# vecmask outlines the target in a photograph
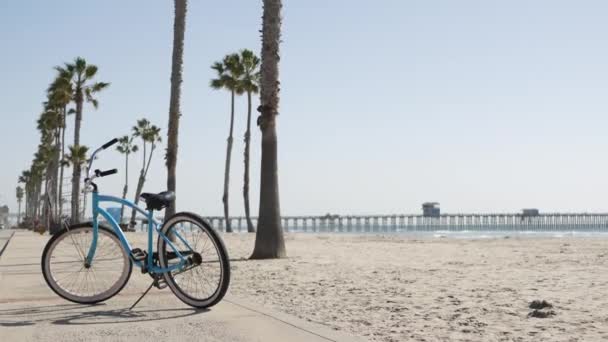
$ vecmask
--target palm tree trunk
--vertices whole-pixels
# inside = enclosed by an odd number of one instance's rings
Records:
[[[134,203],[136,206],[139,202],[139,198],[143,188],[143,184],[145,181],[145,177],[144,175],[146,167],[146,161],[147,147],[146,140],[143,140],[143,154],[142,167],[140,171],[140,176],[139,176],[135,194]],[[135,218],[136,218],[136,209],[132,209],[131,218],[129,222],[129,227],[133,229],[136,224]]]
[[[34,220],[36,215],[35,214],[35,203],[36,199],[35,190],[35,186],[36,185],[32,184],[30,200],[30,214],[31,220]]]
[[[21,205],[22,201],[20,199],[18,202],[18,217],[17,226],[18,228],[21,220]]]
[[[36,210],[36,215],[35,215],[39,220],[41,216],[41,208],[40,204],[41,200],[42,182],[42,179],[39,179],[37,183],[36,192],[36,197],[35,195],[36,200],[35,204]]]
[[[27,205],[26,212],[27,212],[26,216],[28,216],[31,220],[33,217],[33,205],[34,195],[33,188],[33,184],[30,184],[28,188],[29,188],[27,194]]]
[[[152,156],[154,152],[156,146],[154,142],[152,142],[151,145],[151,149],[147,162],[144,173],[144,181],[147,177],[147,174],[149,170],[151,163]],[[143,187],[143,184],[142,185]]]
[[[187,10],[187,0],[174,0],[175,15],[174,20],[174,29],[171,78],[171,87],[168,130],[168,140],[166,156],[167,174],[167,189],[176,193],[176,172],[178,148],[178,138],[180,110],[181,85],[182,81],[183,52],[184,48],[185,23]],[[165,210],[165,220],[175,213],[175,201],[173,201],[169,207]]]
[[[36,210],[35,211],[35,215],[37,219],[40,219],[40,200],[41,196],[42,180],[38,180],[37,183],[36,187],[35,202],[35,206]]]
[[[128,161],[129,155],[128,151],[125,155],[125,186],[124,184],[122,199],[126,199],[126,197],[128,190]],[[118,223],[122,223],[124,215],[124,211],[125,205],[123,204],[121,205],[120,222]]]
[[[244,204],[246,217],[247,227],[247,231],[251,233],[256,231],[252,223],[250,215],[249,187],[250,153],[251,124],[251,92],[247,92],[248,105],[247,126],[245,135],[244,140],[245,144],[244,159],[244,181],[243,190]]]
[[[28,199],[27,197],[28,203],[28,215],[27,215],[30,220],[30,223],[34,218],[34,202],[35,198],[34,194],[33,183],[32,183],[28,192]]]
[[[63,109],[63,124],[61,130],[62,130],[61,135],[61,147],[60,170],[59,182],[58,195],[58,207],[59,207],[58,217],[60,221],[63,214],[63,188],[64,170],[64,166],[63,162],[65,157],[65,135],[66,121],[67,111],[65,106]]]
[[[47,198],[50,194],[49,189],[53,188],[52,187],[52,180],[50,172],[52,168],[52,162],[48,162],[45,172],[44,185],[43,189],[45,191],[43,195],[41,195],[42,206],[41,207],[41,215],[46,228],[46,223],[48,222],[48,218],[47,218],[50,207],[49,206],[49,202]]]
[[[73,170],[72,181],[71,213],[71,224],[80,222],[80,213],[79,209],[80,205],[79,201],[80,199],[80,190],[81,166],[79,161],[77,166],[76,164],[72,165]],[[80,139],[80,133],[82,117],[83,103],[82,94],[79,95],[81,96],[77,96],[76,103],[75,125],[74,132],[74,146],[76,149],[79,145]]]
[[[281,221],[278,180],[277,149],[277,136],[274,122],[269,124],[262,132],[262,149],[259,215],[255,246],[252,259],[280,258],[286,256],[285,246]]]
[[[24,187],[25,189],[24,188],[25,195],[24,193],[25,199],[24,198],[25,205],[24,214],[27,219],[29,216],[29,210],[30,192],[29,187],[27,183],[26,183]]]
[[[31,196],[30,209],[32,219],[34,219],[36,216],[36,200],[37,202],[36,195],[36,187],[35,180],[32,184],[31,192]]]
[[[80,186],[79,181],[81,176],[80,165],[72,165],[73,169],[72,180],[71,203],[71,222],[76,223],[80,221],[79,212],[80,205],[79,200],[80,200],[79,191]]]
[[[255,246],[251,259],[281,258],[286,256],[286,251],[281,221],[278,178],[276,117],[278,113],[279,97],[279,71],[278,67],[281,24],[281,0],[264,0],[262,39],[260,93],[261,104],[259,110],[261,114],[258,121],[262,134],[262,149],[259,215]]]
[[[231,93],[231,107],[230,126],[229,135],[227,141],[227,149],[225,165],[224,186],[224,191],[222,199],[224,208],[224,215],[226,223],[226,232],[232,232],[232,229],[229,217],[229,181],[231,158],[231,154],[233,142],[234,115],[234,106],[235,94],[233,90]]]
[[[149,168],[151,164],[151,160],[155,149],[155,145],[156,144],[152,143],[150,153],[148,158],[146,162],[146,156],[145,152],[146,146],[144,141],[144,163],[141,170],[136,191],[136,196],[134,202],[137,205],[144,186]],[[135,208],[132,212],[132,217],[130,222],[134,225],[136,214]]]
[[[35,187],[34,191],[34,195],[33,198],[34,198],[33,202],[34,208],[34,217],[37,219],[39,219],[39,214],[38,216],[39,210],[39,188],[38,183],[37,181]]]
[[[53,191],[52,195],[51,200],[53,204],[53,214],[57,219],[59,212],[58,203],[59,181],[60,155],[60,127],[56,132],[54,153],[53,177]]]
[[[55,183],[56,183],[54,174],[55,168],[55,156],[53,155],[49,162],[47,166],[45,181],[45,193],[43,199],[44,204],[43,207],[43,216],[46,228],[49,229],[53,211],[53,203],[56,198],[56,194],[55,190],[56,188]]]
[[[134,204],[137,205],[139,202],[139,198],[141,194],[145,180],[144,175],[144,171],[142,168],[138,181],[134,200]],[[131,216],[131,220],[129,222],[131,228],[134,228],[136,222],[135,220],[137,211],[133,208]]]

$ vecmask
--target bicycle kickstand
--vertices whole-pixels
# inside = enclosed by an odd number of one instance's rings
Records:
[[[151,289],[154,286],[156,282],[156,280],[154,280],[150,286],[148,288],[137,300],[129,309],[130,312],[143,298]]]

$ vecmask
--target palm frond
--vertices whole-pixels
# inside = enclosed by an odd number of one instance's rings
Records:
[[[221,79],[212,79],[210,82],[210,86],[212,89],[219,90],[225,87]]]
[[[83,145],[75,146],[71,145],[67,148],[69,149],[69,153],[65,156],[65,160],[68,162],[72,165],[76,166],[80,166],[83,162],[85,162],[87,158],[86,156],[89,148]]]
[[[96,74],[98,70],[98,67],[95,65],[87,65],[85,70],[84,75],[86,79],[92,79]]]
[[[99,108],[98,107],[98,100],[95,99],[92,94],[94,94],[93,93],[90,87],[88,87],[84,89],[85,97],[86,97],[86,101],[92,104],[95,109]]]
[[[134,137],[125,135],[119,139],[119,145],[115,148],[121,153],[126,154],[133,153],[138,151],[138,146],[133,143]]]
[[[104,82],[98,82],[89,87],[90,88],[92,93],[95,93],[105,89],[109,87],[110,85],[110,83]]]
[[[222,63],[220,62],[214,62],[211,68],[216,71],[221,75],[224,71],[224,67]]]
[[[66,71],[66,75],[72,75],[74,74],[76,70],[76,66],[73,64],[65,63],[64,66],[64,70]]]
[[[76,57],[74,61],[73,68],[76,73],[80,75],[82,75],[84,74],[87,67],[87,64],[85,59],[81,57]]]

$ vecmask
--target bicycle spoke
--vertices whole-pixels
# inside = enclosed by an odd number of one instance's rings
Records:
[[[78,253],[82,261],[83,259],[84,261],[85,257],[83,252],[76,243],[74,238],[73,235],[74,234],[69,234],[72,241],[72,243],[74,247]]]

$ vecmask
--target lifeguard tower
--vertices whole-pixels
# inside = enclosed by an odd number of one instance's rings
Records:
[[[440,210],[439,203],[437,202],[425,202],[427,203],[423,203],[422,208],[424,217],[440,217]]]

